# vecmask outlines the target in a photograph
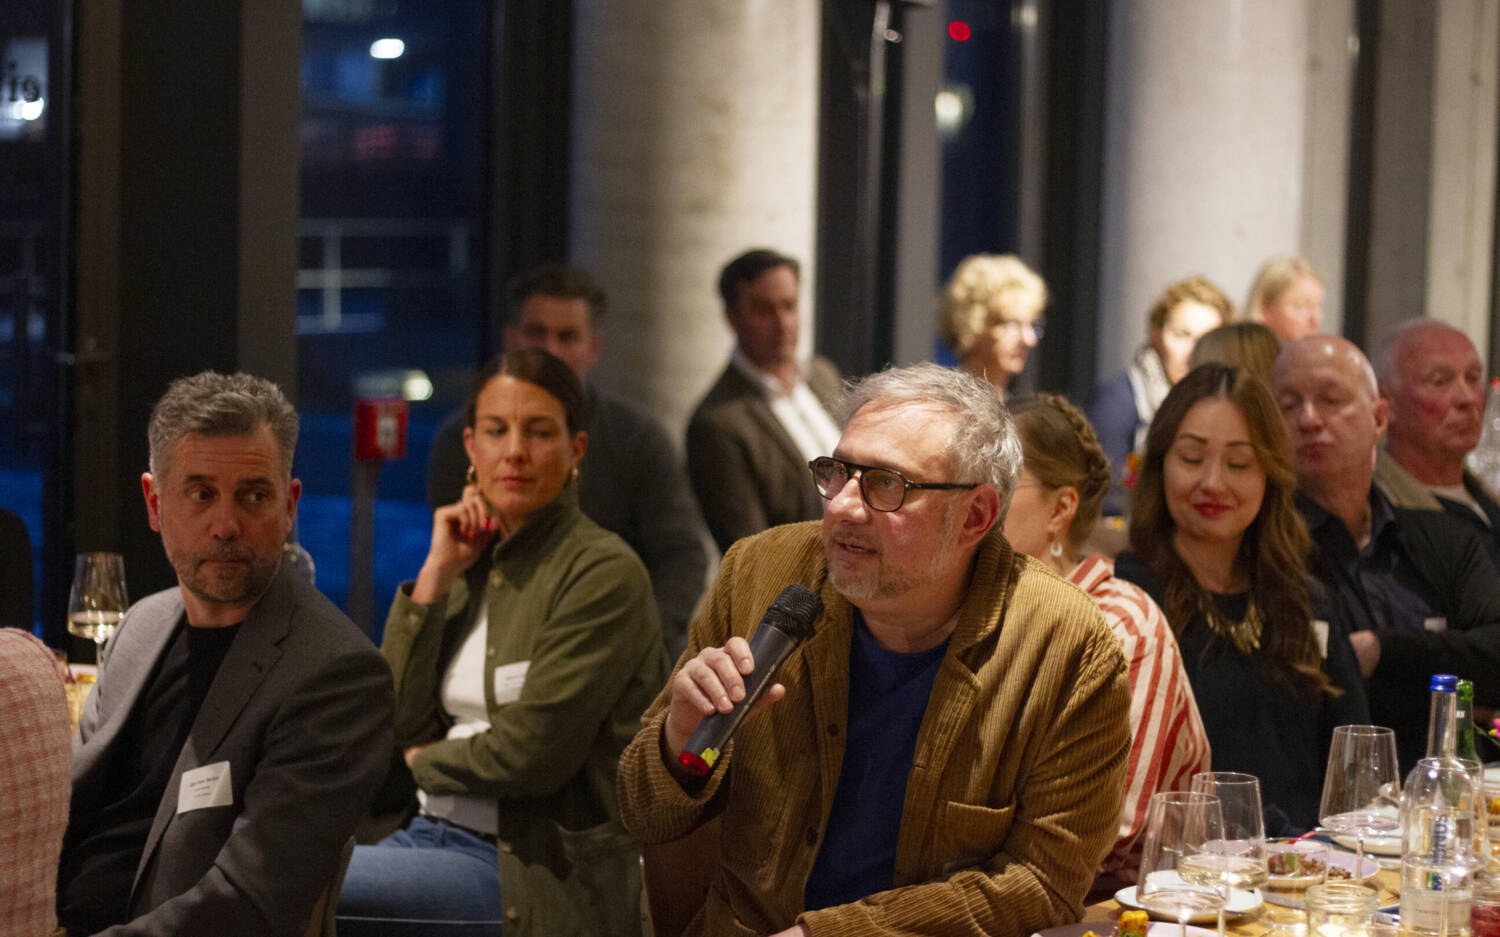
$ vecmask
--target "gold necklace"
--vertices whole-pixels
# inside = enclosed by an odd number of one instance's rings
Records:
[[[1239,621],[1228,621],[1219,613],[1217,605],[1205,591],[1200,589],[1198,599],[1198,605],[1209,627],[1213,632],[1231,643],[1240,653],[1248,655],[1259,649],[1263,624],[1253,599],[1250,598],[1245,616]]]

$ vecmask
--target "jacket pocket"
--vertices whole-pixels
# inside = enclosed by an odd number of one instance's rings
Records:
[[[545,937],[612,937],[639,934],[641,890],[639,844],[616,820],[583,830],[566,830],[543,820],[532,828],[533,834],[546,830],[526,844],[502,845],[500,852],[501,898],[514,929],[507,927],[507,933]]]
[[[944,803],[939,840],[940,848],[939,859],[944,862],[943,874],[947,875],[962,869],[981,865],[1000,851],[1013,823],[1015,806],[994,807],[949,801]]]

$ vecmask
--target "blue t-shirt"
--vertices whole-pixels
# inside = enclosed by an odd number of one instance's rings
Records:
[[[827,827],[805,890],[805,907],[810,910],[848,903],[893,887],[894,861],[906,787],[918,733],[936,675],[946,650],[947,642],[920,653],[898,653],[883,648],[868,631],[857,611],[850,653],[850,682],[845,755]]]

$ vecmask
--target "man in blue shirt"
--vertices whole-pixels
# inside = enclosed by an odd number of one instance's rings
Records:
[[[1314,335],[1285,345],[1274,371],[1277,400],[1296,455],[1300,506],[1315,544],[1310,569],[1336,599],[1351,628],[1350,639],[1367,682],[1372,719],[1396,730],[1402,764],[1408,766],[1425,752],[1428,678],[1434,672],[1455,673],[1475,681],[1476,703],[1500,706],[1500,581],[1482,543],[1470,529],[1441,513],[1394,507],[1372,483],[1376,445],[1388,428],[1389,404],[1379,394],[1373,369],[1358,347],[1336,336]]]

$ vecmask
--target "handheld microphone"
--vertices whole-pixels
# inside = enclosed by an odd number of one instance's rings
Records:
[[[813,633],[813,622],[822,612],[823,604],[820,598],[805,586],[794,584],[786,587],[769,606],[749,644],[754,663],[754,670],[745,677],[745,696],[727,713],[715,712],[703,719],[678,756],[679,763],[695,777],[706,777],[718,760],[728,739],[772,680],[772,676],[789,654]]]

